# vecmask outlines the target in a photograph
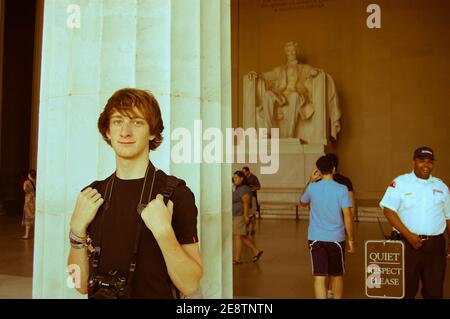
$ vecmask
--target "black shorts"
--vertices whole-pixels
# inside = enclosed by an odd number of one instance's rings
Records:
[[[345,272],[344,255],[345,257],[345,241],[341,242],[337,242],[313,241],[309,240],[308,245],[310,250],[312,266],[312,272],[313,276],[342,276]]]

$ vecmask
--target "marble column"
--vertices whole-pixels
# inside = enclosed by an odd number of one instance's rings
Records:
[[[114,170],[114,153],[103,141],[96,128],[96,121],[108,97],[116,90],[123,87],[136,87],[151,90],[160,103],[165,126],[164,141],[160,148],[149,155],[156,166],[185,180],[194,192],[199,210],[199,230],[204,269],[201,290],[205,298],[232,298],[231,234],[231,193],[230,186],[231,164],[209,164],[200,162],[176,164],[170,160],[171,141],[169,132],[181,126],[194,133],[194,120],[202,120],[203,128],[212,127],[224,129],[231,126],[230,5],[228,0],[97,0],[46,0],[45,0],[39,124],[37,202],[33,288],[33,298],[81,298],[74,290],[67,287],[66,262],[70,246],[68,241],[69,221],[80,189],[95,179],[103,179]]]

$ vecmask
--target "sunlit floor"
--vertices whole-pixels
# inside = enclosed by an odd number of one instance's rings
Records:
[[[8,214],[0,216],[0,298],[31,298],[32,294],[33,253],[33,239],[25,240],[20,239],[24,231],[21,225],[21,220],[20,216]]]
[[[257,221],[255,240],[258,247],[265,252],[257,263],[252,263],[251,256],[247,250],[243,257],[243,264],[233,266],[234,276],[234,298],[313,298],[313,278],[311,274],[310,256],[306,243],[308,221],[263,219]],[[33,240],[21,240],[23,229],[20,224],[20,216],[9,216],[0,216],[0,299],[7,298],[31,298],[32,294],[33,252]],[[371,239],[375,240],[383,238],[377,223],[361,222],[356,224],[356,232],[357,250],[354,255],[346,255],[346,273],[344,279],[345,291],[344,298],[366,298],[364,284],[364,241]],[[447,276],[444,288],[444,298],[450,298],[450,265],[447,265]],[[388,232],[389,228],[388,224],[383,224],[384,231]]]
[[[234,298],[272,298],[301,299],[314,297],[310,255],[307,245],[307,233],[308,221],[263,219],[257,221],[255,240],[257,247],[265,252],[257,263],[252,263],[250,251],[247,249],[243,259],[244,263],[233,266],[234,278]],[[367,298],[365,294],[365,265],[364,246],[366,240],[381,240],[383,237],[378,223],[370,222],[355,223],[356,251],[353,255],[346,254],[346,273],[344,277],[344,298],[354,299]],[[447,275],[444,288],[444,298],[450,298],[450,263],[447,263]],[[390,229],[388,224],[382,224],[385,233],[389,233]]]

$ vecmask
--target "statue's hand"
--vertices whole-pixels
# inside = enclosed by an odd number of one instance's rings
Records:
[[[258,78],[258,73],[254,71],[250,71],[248,74],[248,79],[253,81],[254,80],[257,78]]]
[[[276,97],[276,102],[277,102],[279,106],[283,106],[286,102],[287,101],[285,96],[282,94],[277,94]]]
[[[317,76],[319,72],[318,71],[317,69],[311,69],[310,75],[312,76],[310,77],[314,77]]]

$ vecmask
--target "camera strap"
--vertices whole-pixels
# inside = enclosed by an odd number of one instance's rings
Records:
[[[94,278],[97,274],[99,266],[101,251],[103,235],[103,229],[104,219],[107,212],[111,205],[111,199],[116,173],[114,172],[109,178],[106,188],[105,193],[107,199],[102,208],[100,224],[98,242],[100,244],[95,247],[93,252],[92,267],[92,275]],[[130,265],[130,276],[128,282],[130,286],[136,265],[136,260],[137,252],[139,247],[139,243],[141,227],[142,220],[139,218],[138,223],[136,236],[133,254],[132,261]],[[147,187],[148,181],[148,172],[151,166],[150,161],[146,169],[145,176],[141,191],[141,194],[138,206],[138,212],[142,211],[142,210],[147,205],[142,202],[144,191]],[[156,174],[156,167],[154,170],[150,192],[147,203],[150,201],[153,190],[154,183]]]
[[[132,284],[134,277],[137,261],[138,252],[139,252],[140,237],[143,220],[140,218],[138,222],[136,235],[133,253],[132,259],[130,264],[129,273],[128,277],[127,284],[126,298],[130,298],[132,291]],[[150,201],[152,196],[154,185],[156,173],[156,167],[154,171],[152,180],[149,194],[146,202],[145,203],[142,201],[145,189],[148,188],[147,175],[150,164],[148,165],[142,189],[139,203],[137,209],[138,214],[140,215],[142,211]]]
[[[112,190],[114,184],[115,178],[115,171],[108,179],[105,194],[107,199],[104,203],[101,209],[101,217],[100,224],[98,245],[94,249],[93,253],[92,268],[92,275],[94,278],[97,274],[99,265],[102,243],[103,233],[103,227],[104,217],[110,206]]]
[[[116,174],[114,172],[108,179],[105,194],[106,201],[102,207],[102,208],[98,241],[99,245],[95,247],[93,254],[92,267],[92,276],[96,276],[98,271],[101,252],[104,217],[111,205],[111,198]],[[146,171],[139,202],[137,209],[138,214],[140,215],[152,198],[154,185],[157,170],[155,167],[154,170],[151,185],[148,176],[149,169],[154,166],[149,162]],[[130,265],[127,283],[125,298],[130,298],[132,291],[132,284],[136,268],[140,242],[140,237],[143,220],[140,218],[138,222],[134,246],[132,258]],[[173,176],[168,176],[162,171],[160,171],[165,182],[165,186],[162,192],[164,203],[166,206],[177,186],[185,182]],[[180,292],[172,283],[172,290],[175,298],[180,300]],[[147,198],[147,201],[143,202],[143,198]],[[148,192],[148,196],[143,196],[147,194]]]

